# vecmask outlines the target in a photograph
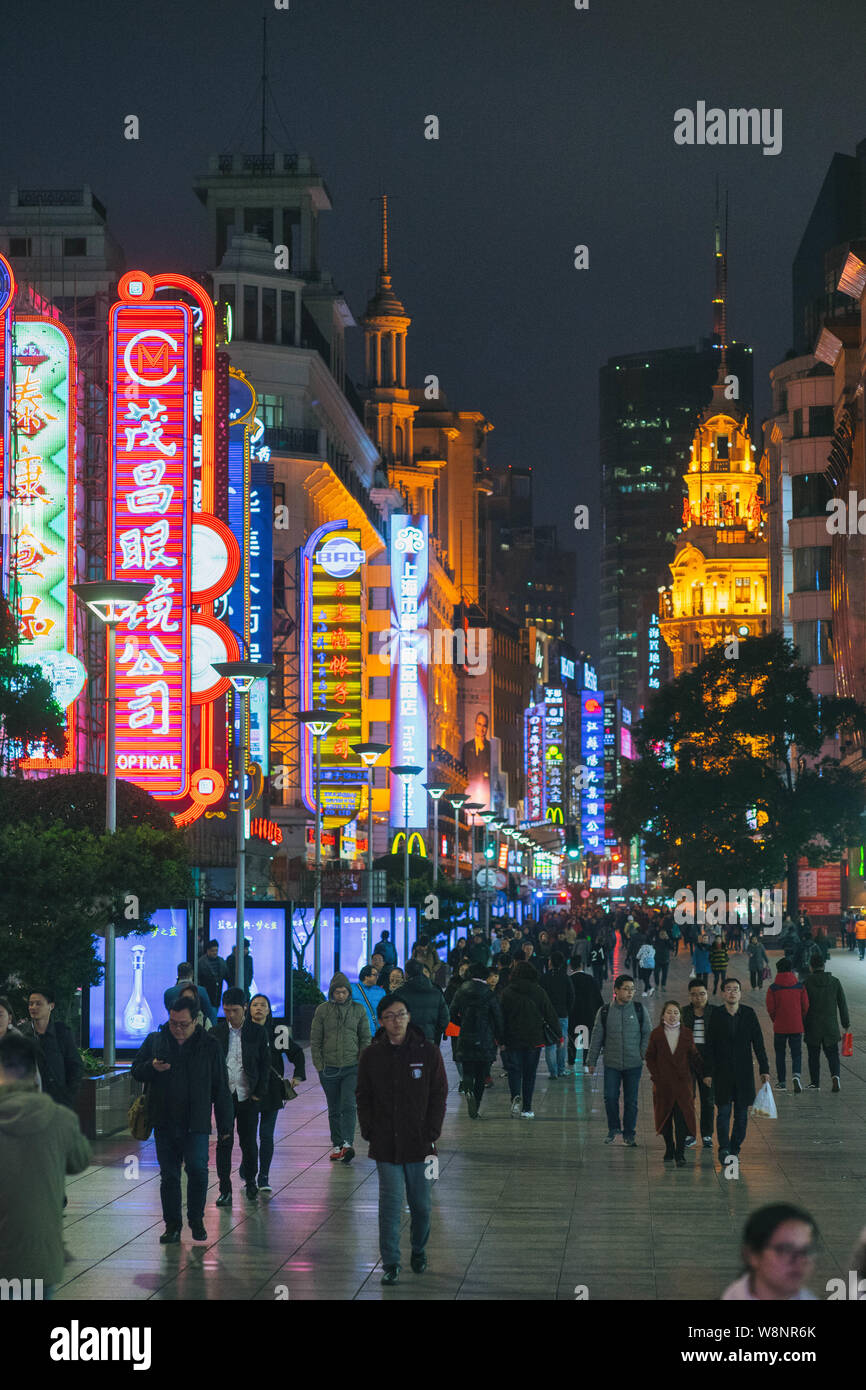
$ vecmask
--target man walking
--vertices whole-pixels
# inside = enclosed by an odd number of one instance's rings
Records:
[[[461,1029],[456,1039],[455,1053],[461,1064],[463,1091],[466,1096],[469,1116],[474,1120],[478,1117],[488,1075],[504,1032],[500,1003],[493,992],[498,982],[498,972],[495,967],[479,965],[470,967],[469,977],[453,996],[450,1011],[451,1021]]]
[[[226,977],[226,964],[219,954],[219,944],[217,940],[213,939],[208,942],[207,950],[199,958],[199,981],[206,991],[214,1010],[219,1008],[222,990]]]
[[[196,1024],[197,1004],[188,996],[181,996],[170,1011],[168,1022],[147,1037],[132,1063],[132,1078],[148,1085],[148,1109],[153,1128],[161,1181],[160,1192],[165,1228],[159,1244],[178,1244],[182,1225],[180,1166],[185,1165],[187,1177],[187,1214],[194,1241],[207,1240],[203,1219],[208,1180],[208,1145],[213,1107],[220,1145],[232,1143],[232,1106],[225,1061],[215,1037]]]
[[[377,984],[377,973],[373,965],[366,965],[359,971],[359,981],[350,983],[351,997],[355,1002],[363,1004],[367,1014],[371,1036],[376,1031],[377,1023],[375,1010],[378,1003],[385,993],[384,988]]]
[[[866,917],[860,914],[854,926],[854,937],[859,954],[860,961],[863,961],[866,956]]]
[[[424,967],[420,961],[413,959],[408,962],[406,968],[406,980],[394,996],[403,999],[412,1016],[415,1025],[421,1028],[426,1038],[438,1047],[449,1023],[449,1011],[442,991],[436,987],[425,973]],[[485,978],[487,973],[487,961],[479,963]],[[480,966],[476,957],[471,957],[473,971]]]
[[[393,996],[385,996],[376,1007],[380,1028],[359,1059],[356,1097],[360,1134],[369,1143],[369,1156],[376,1161],[379,1180],[379,1233],[384,1285],[396,1284],[400,1271],[400,1224],[405,1193],[410,1208],[411,1268],[418,1274],[427,1268],[426,1246],[430,1230],[433,1180],[437,1165],[435,1148],[444,1120],[448,1088],[444,1064],[439,1051],[411,1021],[406,1003]]]
[[[811,957],[811,972],[804,985],[810,1008],[805,1023],[805,1038],[807,1047],[810,1078],[809,1090],[818,1090],[820,1085],[820,1054],[822,1047],[830,1070],[833,1094],[841,1091],[839,1048],[839,1020],[845,1032],[851,1028],[846,998],[840,980],[825,972],[823,959],[818,952]]]
[[[233,1112],[229,1138],[217,1147],[217,1168],[220,1190],[216,1205],[229,1208],[232,1204],[231,1166],[235,1120],[241,1151],[240,1175],[248,1201],[257,1201],[257,1156],[256,1135],[259,1104],[269,1088],[270,1056],[266,1028],[248,1018],[243,989],[233,986],[226,990],[222,1000],[224,1015],[214,1026],[213,1034],[225,1059]]]
[[[550,956],[550,968],[541,980],[541,988],[547,993],[558,1019],[560,1039],[558,1043],[545,1045],[545,1056],[549,1079],[558,1079],[566,1076],[567,1045],[569,1033],[569,1019],[574,1003],[574,988],[566,970],[565,958],[560,951],[553,951]]]
[[[166,1011],[170,1011],[174,1003],[180,996],[183,990],[191,986],[197,990],[201,1013],[210,1021],[212,1027],[216,1022],[218,1017],[216,1008],[203,984],[195,986],[193,980],[193,968],[191,963],[183,962],[177,966],[177,980],[175,985],[168,987],[164,993],[164,1003]]]
[[[586,1069],[593,1075],[599,1055],[604,1050],[604,1096],[608,1126],[607,1144],[613,1143],[618,1133],[622,1132],[626,1147],[637,1147],[635,1134],[638,1109],[638,1092],[641,1072],[651,1029],[648,1013],[642,1004],[634,1002],[635,986],[633,977],[622,974],[614,982],[614,997],[611,1005],[602,1006],[594,1020]],[[623,1093],[623,1116],[620,1122],[620,1089]]]
[[[715,1099],[712,1085],[707,1085],[704,1080],[706,1069],[705,1050],[706,1030],[710,1017],[719,1007],[710,1003],[706,984],[694,977],[689,983],[689,994],[690,1002],[682,1011],[682,1024],[691,1030],[697,1050],[702,1059],[703,1071],[695,1079],[700,1101],[700,1130],[704,1149],[712,1149]],[[692,1143],[687,1138],[685,1147],[693,1147]]]
[[[90,1146],[81,1133],[77,1116],[37,1088],[37,1047],[34,1041],[10,1029],[0,1041],[0,1279],[41,1280],[41,1298],[50,1299],[63,1274],[64,1262],[62,1214],[66,1174],[84,1171],[90,1160]]]
[[[776,980],[768,987],[766,999],[767,1009],[774,1026],[774,1045],[777,1070],[777,1089],[785,1091],[786,1087],[786,1047],[790,1045],[793,1087],[795,1095],[803,1091],[801,1078],[802,1044],[804,1024],[809,1008],[809,999],[804,986],[800,984],[787,958],[783,957],[778,961]]]
[[[78,1089],[83,1075],[84,1068],[69,1027],[52,1017],[56,1002],[55,994],[45,986],[30,991],[28,1002],[29,1020],[21,1024],[22,1033],[33,1040],[36,1046],[38,1068],[43,1091],[59,1104],[74,1111]]]
[[[585,971],[580,971],[573,974],[570,980],[573,992],[573,1002],[568,1021],[569,1030],[566,1074],[577,1065],[577,1054],[580,1050],[580,1066],[583,1067],[588,1050],[591,1031],[597,1014],[603,1003],[601,991],[593,976]],[[585,1033],[578,1034],[578,1029],[584,1029]]]
[[[749,1107],[753,1104],[756,1093],[752,1056],[753,1049],[758,1062],[762,1084],[769,1081],[769,1065],[757,1016],[753,1008],[741,1004],[741,986],[738,980],[728,976],[723,987],[724,1004],[710,1015],[702,1054],[707,1065],[704,1085],[714,1086],[717,1109],[717,1135],[720,1162],[724,1163],[730,1155],[738,1156],[746,1135]],[[731,1115],[733,1109],[733,1128],[731,1132]]]

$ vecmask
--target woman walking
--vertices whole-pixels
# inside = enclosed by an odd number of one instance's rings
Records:
[[[250,1000],[249,1015],[253,1022],[264,1026],[268,1040],[269,1060],[268,1083],[264,1094],[261,1098],[259,1112],[256,1118],[258,1132],[257,1136],[258,1168],[258,1191],[270,1192],[269,1170],[274,1150],[274,1133],[277,1114],[285,1105],[283,1090],[284,1062],[286,1053],[294,1069],[293,1082],[306,1080],[304,1052],[291,1038],[285,1051],[276,1047],[276,1028],[268,995],[257,994]]]
[[[527,962],[519,962],[512,967],[509,983],[502,994],[503,1027],[510,1087],[512,1115],[533,1119],[532,1103],[536,1074],[542,1048],[546,1045],[545,1023],[554,1039],[561,1040],[559,1020],[548,996],[539,984],[537,971]]]
[[[769,975],[769,960],[759,935],[753,934],[750,940],[748,951],[749,960],[750,982],[751,988],[762,990],[765,976],[764,971]]]
[[[356,1116],[355,1096],[359,1054],[371,1041],[370,1027],[365,1006],[352,1000],[349,980],[338,971],[332,978],[327,1002],[319,1005],[313,1017],[311,1029],[311,1056],[327,1100],[331,1142],[330,1161],[350,1162],[355,1156],[353,1145]]]
[[[720,982],[723,986],[729,962],[728,952],[720,935],[714,941],[709,954],[710,966],[713,972],[714,978],[713,994],[716,995]]]
[[[651,1031],[645,1059],[653,1084],[653,1100],[656,1131],[665,1138],[664,1162],[675,1161],[677,1167],[685,1166],[684,1152],[687,1138],[696,1136],[697,1124],[693,1100],[694,1078],[700,1075],[703,1065],[694,1043],[692,1032],[682,1025],[680,1007],[670,1001],[663,1010],[662,1023]]]

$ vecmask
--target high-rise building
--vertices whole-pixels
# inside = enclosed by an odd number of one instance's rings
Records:
[[[866,236],[866,139],[856,146],[855,156],[835,152],[832,158],[797,251],[792,268],[793,305],[793,350],[798,357],[813,352],[820,330],[827,319],[853,310],[851,298],[839,284],[840,276],[853,240]]]

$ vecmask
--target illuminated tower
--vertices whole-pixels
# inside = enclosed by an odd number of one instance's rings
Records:
[[[377,446],[389,473],[389,481],[399,483],[404,480],[394,476],[395,472],[414,464],[413,422],[418,406],[411,403],[406,376],[406,341],[411,320],[393,290],[389,259],[388,195],[382,195],[381,264],[378,274],[376,292],[369,302],[362,322],[365,346],[365,423],[371,437]],[[432,490],[436,475],[431,472],[427,487]]]
[[[737,400],[737,378],[728,374],[726,330],[726,259],[717,225],[715,250],[716,288],[713,303],[714,339],[720,350],[720,366],[711,401],[701,415],[691,446],[688,468],[684,476],[688,494],[683,500],[682,524],[671,569],[672,584],[660,591],[660,631],[673,656],[674,677],[700,662],[708,650],[721,640],[767,633],[770,629],[769,549],[762,510],[763,476],[750,435],[749,420]]]

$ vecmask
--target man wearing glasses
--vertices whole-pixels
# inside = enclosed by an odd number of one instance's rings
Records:
[[[160,1191],[165,1228],[159,1244],[179,1244],[182,1225],[180,1166],[185,1164],[187,1176],[187,1214],[194,1241],[205,1241],[208,1237],[202,1221],[208,1182],[208,1146],[213,1106],[220,1144],[231,1144],[233,1128],[233,1105],[229,1090],[226,1062],[217,1040],[194,1023],[198,1004],[188,997],[181,997],[172,1004],[167,1023],[146,1038],[132,1064],[132,1078],[147,1085],[149,1117],[153,1127],[161,1180]]]
[[[376,1161],[379,1180],[379,1233],[384,1285],[397,1283],[400,1271],[400,1226],[404,1193],[410,1209],[411,1269],[420,1274],[427,1268],[426,1246],[430,1230],[432,1202],[432,1184],[437,1172],[435,1148],[444,1120],[448,1087],[444,1065],[439,1051],[411,1021],[409,1011],[401,998],[386,994],[377,1004],[378,1032],[359,1058],[356,1094],[359,1128],[369,1147],[369,1157]]]

